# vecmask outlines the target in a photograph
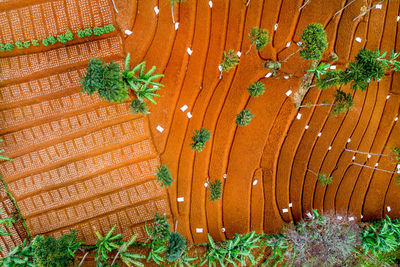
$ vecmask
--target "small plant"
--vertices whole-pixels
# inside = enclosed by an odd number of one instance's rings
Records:
[[[54,45],[57,41],[57,39],[53,36],[48,36],[48,37],[43,39],[42,42],[43,45],[47,47],[49,45]]]
[[[222,70],[221,71],[227,72],[239,63],[239,59],[237,55],[234,51],[235,50],[230,50],[227,52],[223,51],[223,56],[224,58],[220,65]]]
[[[274,62],[276,61],[269,60],[267,62],[266,60],[263,64],[264,67],[273,71],[272,74],[272,76],[276,76],[277,71],[281,69],[281,65],[282,63],[278,61]]]
[[[265,92],[265,85],[260,81],[256,81],[247,88],[248,92],[249,92],[250,96],[257,97],[261,95]]]
[[[32,40],[32,45],[35,46],[39,46],[39,44],[40,44],[38,40]]]
[[[263,49],[265,46],[271,42],[271,38],[268,31],[264,29],[260,29],[256,27],[252,27],[249,34],[248,35],[249,38],[251,38],[251,45],[249,49],[246,53],[247,54],[249,53],[251,49],[254,44],[256,45],[256,49],[259,50]]]
[[[394,147],[392,148],[391,148],[390,152],[393,154],[397,162],[398,161],[399,163],[400,159],[400,147]]]
[[[18,49],[23,49],[24,47],[23,42],[17,41],[16,40],[15,45]]]
[[[149,110],[145,102],[143,102],[137,99],[134,99],[131,101],[130,108],[134,114],[138,114],[147,115],[149,112]]]
[[[249,124],[254,116],[255,115],[252,115],[250,110],[243,110],[238,114],[236,116],[236,124],[239,126],[245,126],[249,125]]]
[[[116,227],[116,225],[114,225],[108,232],[104,237],[97,232],[95,233],[98,239],[96,243],[95,253],[95,257],[94,259],[96,262],[98,266],[102,266],[106,263],[109,258],[109,253],[118,249],[122,244],[122,236],[121,234],[113,235],[113,233]]]
[[[185,252],[187,247],[186,246],[186,242],[185,238],[178,233],[173,231],[170,235],[168,243],[167,252],[166,254],[168,262],[174,262],[181,258]]]
[[[353,102],[353,98],[351,94],[350,93],[346,93],[338,89],[337,91],[336,89],[334,104],[333,102],[333,107],[330,114],[333,116],[335,116],[344,113],[348,111],[354,106]]]
[[[212,201],[216,201],[220,199],[222,195],[222,182],[220,179],[216,179],[210,183],[209,188],[209,200]]]
[[[1,266],[20,267],[33,267],[37,266],[33,264],[31,260],[34,255],[33,249],[33,245],[37,239],[36,237],[30,244],[26,239],[25,239],[22,245],[22,246],[17,245],[17,246],[13,248],[9,251],[7,256],[0,259]]]
[[[319,173],[317,179],[318,177],[318,183],[323,186],[329,185],[332,181],[333,178],[329,174]]]
[[[154,222],[153,226],[149,228],[145,222],[145,230],[150,240],[151,240],[150,245],[150,251],[146,260],[148,263],[151,259],[154,262],[159,265],[165,261],[162,255],[167,249],[166,243],[170,237],[170,233],[169,230],[170,226],[165,215],[160,216],[156,213],[154,218]]]
[[[328,68],[329,70],[330,64],[325,63],[321,63],[318,67],[309,69],[306,71],[309,73],[314,73],[317,78],[318,78],[322,77],[320,76],[326,74],[327,70]]]
[[[193,136],[192,137],[193,142],[191,144],[192,149],[196,152],[200,152],[205,148],[205,144],[211,137],[211,132],[204,128],[202,128],[199,130],[196,129]]]
[[[29,41],[25,41],[23,44],[24,48],[29,48],[31,46],[31,42]]]
[[[14,46],[14,45],[10,43],[6,43],[5,46],[6,50],[10,51],[13,50]]]
[[[93,34],[97,36],[104,34],[105,32],[103,27],[94,27],[93,30]]]
[[[174,179],[172,179],[171,175],[167,166],[166,165],[162,165],[157,167],[157,171],[156,178],[157,182],[163,187],[167,188],[170,187]]]
[[[182,3],[187,1],[185,0],[169,0],[171,4],[171,11],[173,24],[175,24],[174,11],[174,4],[177,3]]]
[[[305,59],[317,60],[321,59],[323,53],[328,46],[326,34],[324,28],[321,24],[309,24],[302,32],[300,41],[302,42],[301,47],[300,56]]]
[[[145,266],[138,260],[146,258],[145,257],[144,255],[129,253],[128,251],[129,247],[133,245],[135,240],[136,240],[137,235],[135,235],[131,237],[131,239],[127,242],[123,242],[118,251],[112,262],[111,266],[113,266],[119,255],[122,261],[122,262],[126,264],[127,266],[131,266],[131,264],[135,266]]]
[[[109,33],[115,31],[115,28],[113,24],[108,24],[110,25],[105,25],[104,27],[105,33]]]
[[[14,217],[7,217],[5,218],[0,218],[0,225],[4,225],[5,227],[9,227],[18,219]],[[8,232],[2,228],[0,228],[0,236],[8,236],[12,234]],[[0,214],[4,212],[4,209],[0,209]],[[1,248],[0,246],[0,250],[1,252]]]

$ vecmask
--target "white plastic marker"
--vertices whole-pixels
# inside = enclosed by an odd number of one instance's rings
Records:
[[[284,213],[287,213],[288,211],[288,209],[282,209],[283,214]]]
[[[356,37],[355,39],[357,42],[361,43],[362,39],[360,37]]]
[[[203,233],[203,228],[196,228],[196,233]]]
[[[382,4],[378,4],[374,7],[376,7],[376,9],[382,9]]]
[[[286,93],[287,96],[290,96],[292,93],[291,89],[290,91],[289,89]]]
[[[209,3],[210,8],[214,7],[213,6],[213,2],[210,0]]]
[[[184,202],[184,197],[178,197],[177,200],[177,202]]]
[[[192,118],[192,114],[189,112],[188,111],[187,116],[189,119]]]
[[[163,132],[164,130],[164,128],[159,125],[155,128],[160,132]]]
[[[377,163],[376,162],[375,167],[378,167],[379,164]]]
[[[268,78],[272,76],[272,73],[270,72],[266,74],[265,77],[266,78]]]
[[[184,112],[189,108],[187,107],[189,106],[185,105],[180,108],[182,112]]]
[[[337,216],[338,221],[339,220],[342,220],[344,218],[341,216]]]
[[[348,220],[350,221],[354,221],[354,217],[349,217]]]
[[[312,218],[313,217],[311,213],[309,212],[308,211],[306,215],[308,216],[306,217]]]
[[[289,41],[288,43],[287,41],[286,47],[290,47],[291,43],[291,41]]]
[[[157,6],[156,7],[155,5],[154,10],[157,16],[159,14],[159,10]]]
[[[336,70],[336,65],[332,65],[331,67],[330,65],[330,69],[334,70],[335,68]]]
[[[286,75],[285,74],[284,79],[289,79],[289,77],[290,76]]]
[[[223,174],[223,178],[226,179],[227,175],[228,174]]]
[[[397,118],[396,116],[395,121],[398,121],[398,117]]]
[[[208,187],[208,183],[207,182],[203,184],[205,185],[203,186]]]
[[[241,55],[241,52],[239,51],[238,50],[237,55],[240,59]]]
[[[255,186],[258,182],[257,178],[256,180],[253,181],[253,186]]]
[[[318,134],[318,137],[321,137],[322,133],[320,131]]]
[[[302,116],[301,112],[300,114],[299,112],[296,117],[299,121],[300,120]]]
[[[354,161],[356,157],[354,155],[352,158],[353,162]]]
[[[302,45],[302,42],[299,41],[298,43],[297,41],[297,45],[300,46]]]
[[[175,32],[179,27],[179,22],[176,22],[175,25]]]
[[[289,203],[288,206],[291,207],[292,207],[292,203]]]
[[[367,157],[370,158],[371,158],[371,155],[369,153]]]
[[[332,146],[329,146],[328,150],[331,150],[332,148]]]
[[[309,125],[306,125],[305,127],[306,131],[309,127]]]
[[[397,16],[397,22],[399,22],[400,20],[400,16]]]
[[[274,31],[276,31],[278,27],[278,24],[275,24],[274,27]]]
[[[221,73],[222,71],[222,66],[220,65],[219,64],[218,68]]]
[[[125,34],[127,35],[131,35],[133,32],[129,30],[125,30]]]
[[[388,207],[386,208],[389,213],[391,211],[391,207],[390,206],[386,206]]]
[[[226,230],[223,226],[221,229],[222,232],[225,232]]]
[[[190,55],[192,55],[193,51],[189,48],[187,48],[187,53]]]
[[[351,141],[350,137],[347,141],[347,143],[350,143]]]

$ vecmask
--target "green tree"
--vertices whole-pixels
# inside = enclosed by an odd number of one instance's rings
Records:
[[[265,85],[260,81],[256,81],[247,88],[248,92],[249,92],[250,96],[257,97],[261,95],[265,92]]]
[[[139,114],[146,115],[149,113],[149,110],[145,102],[143,102],[137,99],[133,99],[131,102],[130,107],[131,111],[135,114]]]
[[[159,184],[163,187],[167,188],[171,186],[172,182],[174,182],[174,178],[173,180],[172,177],[168,168],[166,165],[162,165],[157,167],[156,179]]]
[[[239,126],[245,126],[249,125],[249,124],[254,116],[251,112],[250,110],[243,110],[238,114],[236,116],[236,124]]]
[[[330,66],[331,65],[326,63],[322,63],[315,68],[316,69],[311,68],[306,71],[309,73],[314,73],[314,75],[318,78],[322,77],[320,76],[326,74],[327,70]]]
[[[210,201],[216,201],[220,199],[222,195],[222,182],[220,179],[216,179],[210,183],[209,186],[209,194],[208,196]]]
[[[270,43],[272,39],[271,38],[268,31],[264,29],[260,29],[257,27],[252,27],[249,34],[248,35],[249,38],[251,38],[251,45],[249,49],[246,53],[247,55],[251,50],[251,49],[254,44],[256,45],[256,49],[259,50],[263,49],[266,45]]]
[[[46,266],[63,267],[72,266],[75,261],[75,253],[80,247],[82,243],[76,241],[76,231],[72,231],[71,233],[63,235],[58,240],[51,236],[47,237],[43,236],[39,236],[33,244],[33,261],[36,266]]]
[[[196,152],[201,152],[205,147],[205,143],[211,138],[211,134],[210,131],[204,128],[202,128],[199,130],[196,129],[193,136],[192,135],[192,140],[193,142],[191,144],[192,149]]]
[[[186,250],[186,242],[185,238],[178,233],[176,232],[172,232],[171,234],[170,232],[169,242],[168,240],[167,254],[166,254],[168,262],[174,262],[180,259],[184,254]]]
[[[227,72],[239,63],[239,59],[236,53],[232,49],[227,52],[224,51],[223,54],[224,59],[223,60],[220,65],[221,67],[221,71]]]
[[[98,239],[96,243],[95,254],[95,259],[94,259],[96,262],[98,267],[101,266],[105,266],[109,258],[109,254],[113,251],[119,249],[122,244],[122,236],[121,234],[113,235],[113,233],[116,227],[116,225],[114,225],[108,232],[104,237],[97,232],[95,233]]]

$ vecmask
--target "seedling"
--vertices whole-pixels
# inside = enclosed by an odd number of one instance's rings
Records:
[[[238,114],[236,116],[236,124],[239,126],[245,126],[249,125],[249,124],[254,116],[251,112],[250,110],[243,110]]]
[[[265,68],[272,70],[272,76],[276,76],[277,71],[281,69],[281,62],[277,61],[276,62],[271,60],[267,61],[266,60],[263,64]]]
[[[239,59],[236,53],[232,49],[227,52],[224,51],[223,54],[224,59],[223,60],[220,65],[222,67],[222,71],[227,72],[239,63]]]
[[[208,196],[210,201],[216,201],[220,199],[222,195],[222,181],[219,179],[215,179],[215,180],[211,182],[208,188],[209,188],[209,194]]]
[[[149,110],[145,102],[143,102],[137,99],[133,99],[131,102],[130,106],[129,106],[131,110],[134,114],[138,114],[147,115],[149,112]]]
[[[309,169],[308,170],[308,171],[317,177],[318,181],[319,184],[323,186],[329,185],[332,181],[333,177],[331,175],[323,173],[317,173]]]
[[[247,88],[248,92],[249,92],[250,96],[257,97],[261,95],[265,92],[265,85],[260,81],[256,81]]]
[[[334,102],[332,104],[326,103],[316,104],[306,103],[308,104],[298,106],[298,108],[304,107],[311,108],[309,107],[328,106],[333,106],[330,115],[335,116],[346,112],[352,108],[354,104],[353,103],[353,99],[351,94],[350,93],[346,93],[340,90],[336,90]]]
[[[157,171],[156,178],[157,182],[163,187],[167,188],[171,186],[172,182],[174,182],[174,178],[173,180],[172,177],[167,166],[166,165],[162,165],[157,167]]]
[[[193,142],[191,144],[192,149],[196,152],[201,152],[205,147],[205,143],[210,140],[211,135],[210,131],[204,128],[202,128],[199,130],[196,129],[193,136],[192,135],[192,140]]]
[[[249,34],[248,35],[249,38],[251,38],[251,45],[247,52],[245,53],[247,54],[250,52],[253,45],[256,44],[256,49],[259,50],[263,49],[265,46],[271,42],[271,38],[269,35],[268,31],[264,29],[260,29],[256,27],[252,27]]]

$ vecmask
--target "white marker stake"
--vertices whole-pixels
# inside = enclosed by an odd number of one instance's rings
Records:
[[[378,167],[379,164],[377,163],[376,162],[375,167]]]
[[[175,25],[175,32],[179,27],[179,22],[176,22]]]
[[[353,162],[354,161],[356,157],[354,155],[352,158]]]
[[[241,52],[239,51],[238,50],[237,55],[240,59],[241,55]]]
[[[299,121],[300,120],[302,116],[301,112],[300,114],[299,112],[296,117]]]
[[[290,203],[287,205],[291,208],[292,207],[292,203]]]
[[[258,182],[258,180],[254,180],[253,182],[253,186],[255,186]]]
[[[386,208],[389,213],[391,211],[391,207],[390,206],[386,206],[388,207]]]
[[[272,73],[270,72],[266,74],[265,77],[266,78],[268,78],[272,76]]]
[[[337,216],[338,221],[339,220],[342,220],[344,218],[341,216]]]
[[[177,200],[177,202],[184,202],[184,197],[178,197]]]
[[[196,228],[196,233],[203,233],[203,228]]]
[[[376,9],[382,9],[382,4],[378,4],[374,7],[376,7]]]
[[[305,127],[306,131],[309,127],[309,125],[306,125]]]
[[[208,186],[208,183],[204,183],[204,185],[207,189]]]
[[[390,95],[387,95],[386,99],[389,99],[390,97]]]
[[[311,213],[309,212],[308,211],[306,215],[308,216],[306,217],[312,218],[313,217]]]
[[[331,150],[332,148],[332,146],[329,146],[328,150]]]
[[[187,48],[187,53],[190,55],[192,55],[192,51],[193,52],[190,48]]]
[[[182,112],[184,112],[189,108],[187,107],[189,106],[185,105],[180,108]]]
[[[222,230],[221,231],[224,233],[226,230],[224,227],[220,229]]]
[[[395,121],[398,121],[398,117],[397,118],[396,116]]]
[[[211,9],[213,6],[213,2],[211,1],[209,1],[209,5]]]
[[[133,32],[129,30],[125,30],[125,34],[127,35],[131,35]]]
[[[350,143],[351,141],[350,137],[347,141],[347,143]]]
[[[289,89],[286,93],[287,96],[290,96],[292,93],[291,89],[290,91]]]
[[[399,22],[400,20],[400,16],[397,16],[397,22]]]
[[[290,47],[291,43],[291,41],[289,41],[288,43],[287,41],[286,47]]]
[[[300,46],[302,45],[302,42],[299,41],[298,43],[297,41],[297,45]]]
[[[189,112],[188,111],[187,116],[189,119],[192,118],[192,114]]]
[[[157,130],[162,133],[164,130],[164,128],[159,125],[156,127]]]
[[[349,217],[348,220],[350,221],[354,221],[354,217]]]
[[[284,213],[287,213],[288,211],[288,209],[282,209],[283,214]]]
[[[322,133],[320,133],[322,132],[318,133],[318,137],[321,137]]]
[[[285,79],[289,79],[289,76],[285,75],[284,78]]]
[[[336,69],[336,65],[331,65],[333,66],[330,66],[331,71],[332,70]]]
[[[278,24],[275,24],[274,27],[274,31],[276,31],[278,27]]]
[[[369,154],[366,156],[369,158],[371,158],[371,155]]]
[[[362,39],[360,37],[356,37],[355,39],[357,42],[361,43]]]
[[[227,174],[223,174],[223,178],[226,179],[227,178]]]
[[[156,7],[155,5],[154,10],[157,16],[159,14],[159,10],[157,6]]]

